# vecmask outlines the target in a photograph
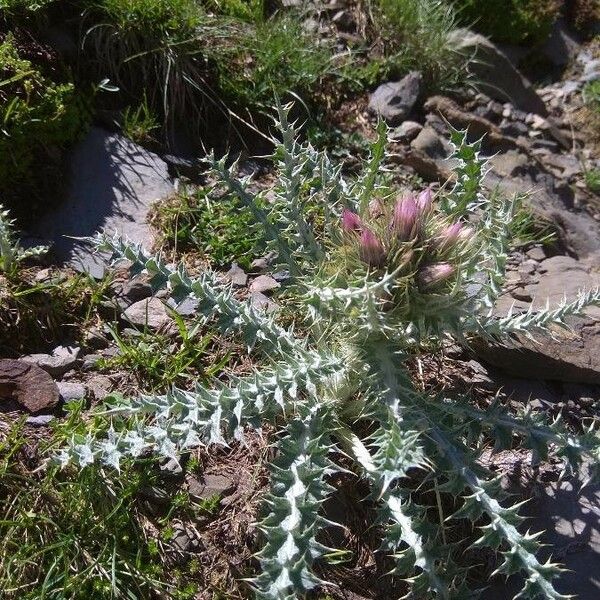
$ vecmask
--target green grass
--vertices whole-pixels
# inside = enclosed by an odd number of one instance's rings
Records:
[[[377,67],[375,75],[380,77],[384,74],[389,77],[397,77],[413,69],[417,69],[422,72],[428,86],[433,89],[451,88],[465,82],[467,57],[456,52],[450,39],[450,34],[457,28],[457,17],[450,3],[439,0],[377,0],[374,12],[374,25],[385,43],[385,59]]]
[[[600,194],[600,169],[591,169],[586,171],[584,177],[587,188],[592,192],[596,194]]]
[[[158,208],[154,223],[162,233],[166,243],[179,251],[193,251],[199,254],[213,266],[219,268],[227,267],[234,259],[243,268],[248,268],[256,254],[259,237],[254,228],[254,220],[249,210],[241,206],[239,200],[229,194],[216,198],[210,186],[196,190],[184,190],[171,200]]]
[[[588,106],[596,111],[600,112],[600,80],[597,80],[586,83],[583,89],[583,100]]]
[[[82,47],[85,53],[87,75],[100,79],[106,77],[120,90],[120,95],[130,104],[141,103],[145,97],[152,111],[159,111],[164,123],[169,123],[176,118],[201,120],[205,101],[213,96],[210,69],[206,62],[204,50],[208,41],[217,39],[222,26],[210,23],[200,4],[194,0],[99,0],[89,5],[84,14]]]
[[[256,113],[271,105],[274,95],[285,96],[295,94],[307,100],[319,92],[318,81],[330,74],[331,48],[307,33],[298,17],[278,14],[267,19],[262,1],[245,2],[238,0],[208,2],[208,9],[195,0],[99,0],[85,12],[85,33],[82,45],[96,78],[107,77],[134,106],[145,98],[153,114],[160,115],[163,124],[169,126],[179,120],[198,132],[218,113],[221,118],[231,118],[239,112]]]
[[[52,272],[47,280],[40,282],[31,279],[35,271],[22,269],[8,277],[0,277],[0,352],[4,355],[23,354],[33,352],[47,351],[56,346],[62,339],[80,340],[85,329],[90,323],[98,318],[101,302],[106,299],[110,278],[98,281],[84,274],[75,274]]]
[[[535,243],[540,243],[544,245],[551,245],[558,240],[557,228],[555,223],[526,205],[522,205],[514,216],[511,225],[511,234],[513,241],[513,247],[520,247]]]
[[[308,102],[318,93],[317,84],[326,78],[335,75],[332,63],[332,49],[328,43],[320,42],[303,28],[301,21],[292,15],[277,16],[251,27],[243,28],[238,42],[232,49],[231,56],[227,51],[215,59],[219,65],[220,88],[236,107],[265,108],[272,106],[274,96],[287,97],[293,94]]]
[[[149,37],[158,34],[173,34],[174,39],[183,40],[193,35],[197,27],[201,26],[202,18],[201,4],[195,0],[97,0],[89,4],[95,5],[117,27],[122,30],[144,33]]]
[[[267,2],[264,0],[205,0],[205,5],[212,11],[218,14],[233,17],[240,20],[250,22],[259,23],[264,21],[267,13]]]
[[[0,435],[0,587],[6,600],[110,600],[118,598],[150,598],[152,592],[167,588],[160,580],[162,566],[153,560],[148,549],[148,539],[141,525],[136,497],[141,488],[152,483],[151,471],[126,468],[119,476],[112,476],[100,469],[91,468],[80,474],[59,471],[56,467],[47,466],[36,472],[24,467],[27,443],[21,426],[15,426],[5,438]]]
[[[217,361],[213,362],[215,352],[212,335],[201,331],[199,324],[189,328],[183,318],[172,310],[173,321],[179,334],[175,337],[146,331],[135,335],[122,336],[113,326],[111,333],[119,351],[115,357],[101,360],[98,364],[99,369],[114,370],[126,370],[133,373],[142,388],[148,390],[164,390],[176,383],[180,385],[187,381],[210,377],[217,374],[230,357],[226,354]]]
[[[560,15],[562,1],[554,0],[454,0],[458,15],[464,25],[470,26],[496,41],[517,44],[541,42],[549,36],[553,24]]]
[[[150,107],[147,99],[144,94],[144,99],[137,107],[129,106],[123,111],[122,131],[124,135],[133,141],[139,144],[144,145],[156,144],[155,134],[159,130],[161,126],[158,119]]]

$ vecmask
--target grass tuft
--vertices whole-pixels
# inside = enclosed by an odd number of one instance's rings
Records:
[[[452,5],[441,0],[378,0],[374,14],[376,30],[380,31],[386,47],[386,58],[384,62],[391,76],[398,76],[414,69],[420,70],[423,74],[427,84],[433,89],[451,88],[463,83],[467,72],[466,68],[467,58],[456,50],[450,35],[457,27],[457,17]]]

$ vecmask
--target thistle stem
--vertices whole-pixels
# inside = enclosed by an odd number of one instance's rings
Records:
[[[442,541],[445,547],[447,544],[447,540],[445,532],[443,507],[442,506],[441,497],[438,486],[438,481],[437,476],[434,480],[434,486],[439,517],[441,534],[442,536]]]

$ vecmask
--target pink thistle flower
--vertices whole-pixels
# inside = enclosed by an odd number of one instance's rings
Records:
[[[466,242],[470,241],[475,234],[475,231],[473,227],[468,226],[464,226],[461,230],[458,235],[458,241],[462,242]]]
[[[456,222],[441,230],[441,231],[435,239],[433,244],[436,250],[443,252],[447,250],[457,243],[461,238],[461,234],[463,230],[463,224],[460,222]]]
[[[430,187],[429,187],[419,193],[417,197],[417,205],[421,214],[428,212],[432,208],[433,202],[433,193]]]
[[[427,266],[420,270],[417,276],[417,282],[418,286],[421,291],[427,291],[446,281],[454,275],[456,270],[454,266],[448,263],[438,263]]]
[[[381,242],[373,232],[367,228],[363,228],[359,243],[359,250],[360,258],[369,266],[374,267],[378,267],[382,265],[386,256],[385,250]]]
[[[414,236],[416,228],[415,226],[419,216],[419,212],[417,204],[413,196],[408,196],[397,201],[395,205],[392,220],[392,229],[395,233],[400,241],[404,242],[409,240]]]
[[[344,232],[349,233],[353,233],[360,232],[362,227],[362,223],[361,218],[357,214],[350,210],[345,208],[342,212],[342,228]]]

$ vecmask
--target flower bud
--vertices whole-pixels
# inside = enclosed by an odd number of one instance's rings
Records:
[[[461,222],[456,222],[441,230],[434,240],[433,244],[434,248],[440,252],[443,252],[449,249],[461,239],[461,233],[463,229],[463,226]]]
[[[462,242],[466,242],[470,241],[475,234],[475,231],[473,227],[467,226],[463,226],[458,235],[458,241]]]
[[[433,200],[433,193],[430,187],[429,187],[422,191],[418,194],[416,202],[420,213],[423,214],[428,212],[432,208]]]
[[[360,218],[357,214],[350,210],[345,208],[342,212],[342,227],[343,231],[347,233],[358,232],[362,229],[362,222]]]
[[[370,217],[374,219],[378,218],[384,214],[384,207],[382,203],[379,199],[375,198],[370,201],[368,209]]]
[[[411,239],[414,235],[416,227],[415,227],[419,212],[415,199],[411,196],[406,197],[397,201],[395,205],[392,220],[392,228],[399,240],[403,242]]]
[[[417,275],[417,282],[418,286],[421,291],[427,291],[433,288],[447,280],[455,274],[455,267],[448,263],[436,263],[422,268]]]
[[[372,267],[378,267],[382,265],[385,259],[385,251],[383,245],[374,233],[367,228],[363,228],[359,242],[359,250],[360,258],[368,265]]]

